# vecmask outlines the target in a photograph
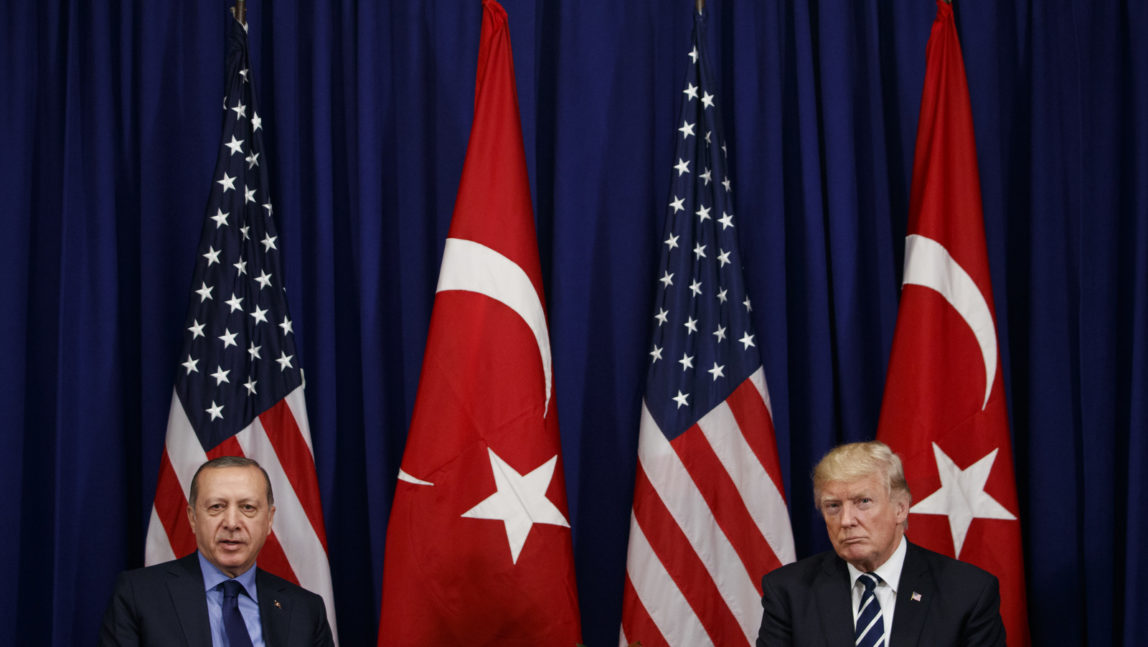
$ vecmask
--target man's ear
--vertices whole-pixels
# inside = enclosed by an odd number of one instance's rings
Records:
[[[195,512],[194,507],[189,503],[186,509],[189,523],[193,530],[195,527]]]
[[[893,503],[895,507],[896,517],[898,524],[904,524],[906,523],[911,501],[910,497],[904,493],[895,493],[893,496]]]

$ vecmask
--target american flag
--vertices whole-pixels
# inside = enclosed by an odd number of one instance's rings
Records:
[[[257,110],[247,51],[246,27],[229,16],[226,50],[226,86],[222,138],[197,256],[181,354],[146,545],[146,564],[155,564],[191,553],[197,547],[186,515],[188,489],[196,469],[208,459],[230,454],[256,459],[270,475],[277,509],[272,532],[258,558],[258,566],[324,596],[333,633],[335,618],[325,532],[303,390],[303,381],[285,294],[279,239],[273,219],[261,116]]]
[[[739,257],[727,149],[720,129],[718,104],[704,63],[702,38],[703,16],[697,14],[677,133],[671,192],[660,259],[649,366],[640,427],[637,471],[629,543],[620,644],[703,646],[753,645],[761,617],[760,576],[796,557],[781,478],[768,394]]]

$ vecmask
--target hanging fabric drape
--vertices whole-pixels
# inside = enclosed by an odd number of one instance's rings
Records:
[[[117,571],[141,564],[196,251],[219,129],[224,3],[56,2],[7,2],[0,11],[0,358],[0,490],[11,504],[0,538],[0,642],[69,645],[92,641]],[[1138,3],[960,1],[954,6],[969,86],[1004,386],[1008,402],[1034,643],[1130,644],[1146,632],[1142,519],[1148,474],[1148,155],[1148,39],[1148,8]],[[342,643],[371,644],[377,637],[386,527],[420,373],[438,272],[471,129],[481,3],[468,0],[322,3],[280,0],[248,4],[250,51],[265,121],[286,285],[304,379]],[[708,0],[707,46],[730,155],[740,248],[769,395],[798,558],[829,547],[810,500],[809,469],[832,444],[875,436],[898,306],[914,146],[933,3],[921,0],[854,2]],[[653,293],[680,94],[695,3],[507,0],[520,112],[549,324],[583,639],[589,645],[617,645]]]

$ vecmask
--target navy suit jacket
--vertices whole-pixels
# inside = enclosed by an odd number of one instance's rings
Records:
[[[183,558],[150,567],[122,572],[103,620],[99,643],[103,647],[118,646],[211,647],[212,641],[204,583],[197,552]],[[263,637],[268,647],[294,647],[333,646],[333,640],[322,598],[290,582],[261,570],[256,571],[256,580]]]
[[[893,625],[888,641],[892,647],[933,646],[1005,646],[1005,632],[1000,613],[999,583],[996,577],[974,566],[908,543],[907,551],[897,591]],[[846,563],[831,550],[776,569],[763,578],[763,616],[757,643],[758,647],[792,646],[851,647],[854,643],[851,589]]]

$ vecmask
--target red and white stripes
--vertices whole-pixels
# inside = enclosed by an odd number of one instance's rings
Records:
[[[644,406],[639,435],[638,463],[628,554],[621,645],[640,640],[643,645],[753,645],[760,619],[760,576],[796,557],[783,489],[763,369],[759,369],[726,399],[680,436],[668,441]]]
[[[146,542],[145,563],[151,565],[180,557],[195,550],[195,541],[187,517],[187,499],[195,472],[205,460],[226,455],[246,456],[259,462],[269,474],[277,508],[272,532],[258,558],[259,567],[296,583],[322,596],[326,604],[328,619],[334,633],[336,624],[326,540],[303,389],[298,387],[235,435],[207,451],[202,447],[177,396],[173,395],[164,450]]]

